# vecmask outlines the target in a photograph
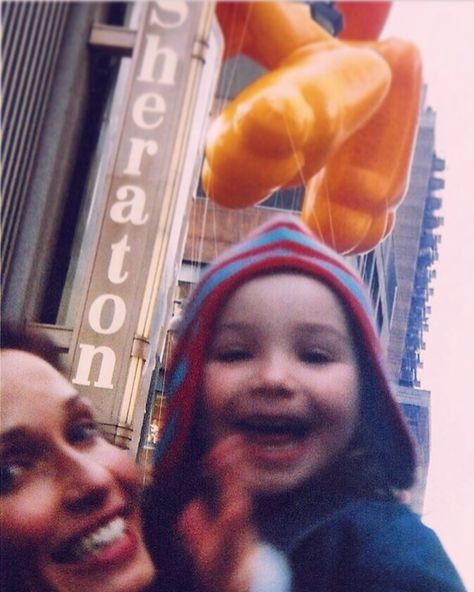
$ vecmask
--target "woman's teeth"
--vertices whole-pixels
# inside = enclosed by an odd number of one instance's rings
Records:
[[[125,520],[121,517],[117,517],[112,520],[106,525],[86,537],[83,537],[79,542],[77,546],[79,551],[83,554],[90,553],[97,553],[105,546],[110,544],[121,537],[125,530]]]
[[[55,556],[55,560],[61,563],[66,563],[83,559],[90,555],[97,555],[101,552],[103,548],[113,543],[124,535],[126,526],[125,521],[122,517],[116,517],[107,524],[99,528],[90,534],[81,538],[76,542],[67,546],[62,548]]]

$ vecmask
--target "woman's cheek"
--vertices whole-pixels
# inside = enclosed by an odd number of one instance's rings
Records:
[[[27,547],[43,542],[54,529],[58,519],[59,511],[55,499],[47,495],[42,495],[42,490],[47,490],[47,486],[33,492],[24,492],[20,495],[12,496],[7,500],[2,500],[1,509],[0,529],[2,534],[2,542],[10,546]]]
[[[116,481],[127,489],[139,491],[141,487],[139,469],[133,460],[126,451],[102,439],[99,445],[94,448],[94,460],[107,468],[113,476]]]

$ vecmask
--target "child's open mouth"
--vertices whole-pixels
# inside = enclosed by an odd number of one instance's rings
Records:
[[[259,415],[239,419],[233,425],[234,429],[244,436],[245,441],[253,457],[264,462],[278,463],[287,463],[293,461],[304,451],[307,439],[312,432],[312,424],[303,418],[291,417],[272,417]]]

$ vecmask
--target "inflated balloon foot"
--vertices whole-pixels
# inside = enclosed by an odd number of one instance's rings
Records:
[[[386,61],[370,48],[353,47],[335,40],[329,40],[305,45],[291,53],[276,69],[263,76],[242,92],[222,113],[214,122],[208,135],[202,181],[207,195],[222,205],[238,208],[258,203],[273,191],[283,186],[303,182],[318,172],[330,156],[336,152],[348,137],[364,125],[377,110],[388,92],[391,80],[391,71]]]
[[[323,170],[307,184],[301,217],[322,240],[340,252],[348,254],[362,253],[373,248],[391,231],[395,217],[395,210],[404,198],[416,133],[422,89],[422,74],[421,59],[418,49],[412,43],[395,39],[371,42],[370,46],[384,58],[391,68],[392,80],[390,90],[379,109],[365,125],[350,137],[328,161]]]

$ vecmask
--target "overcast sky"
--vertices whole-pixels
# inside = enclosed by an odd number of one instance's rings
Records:
[[[444,224],[436,279],[434,283],[435,294],[431,302],[432,314],[430,320],[421,386],[432,391],[432,459],[425,508],[424,521],[436,530],[463,577],[468,590],[474,590],[474,390],[473,385],[474,291],[474,68],[472,60],[474,55],[474,2],[470,0],[399,0],[394,2],[382,38],[396,36],[414,41],[422,51],[425,80],[428,86],[428,103],[437,113],[435,136],[437,154],[446,160],[446,171],[440,175],[446,180],[446,188],[442,191]]]

